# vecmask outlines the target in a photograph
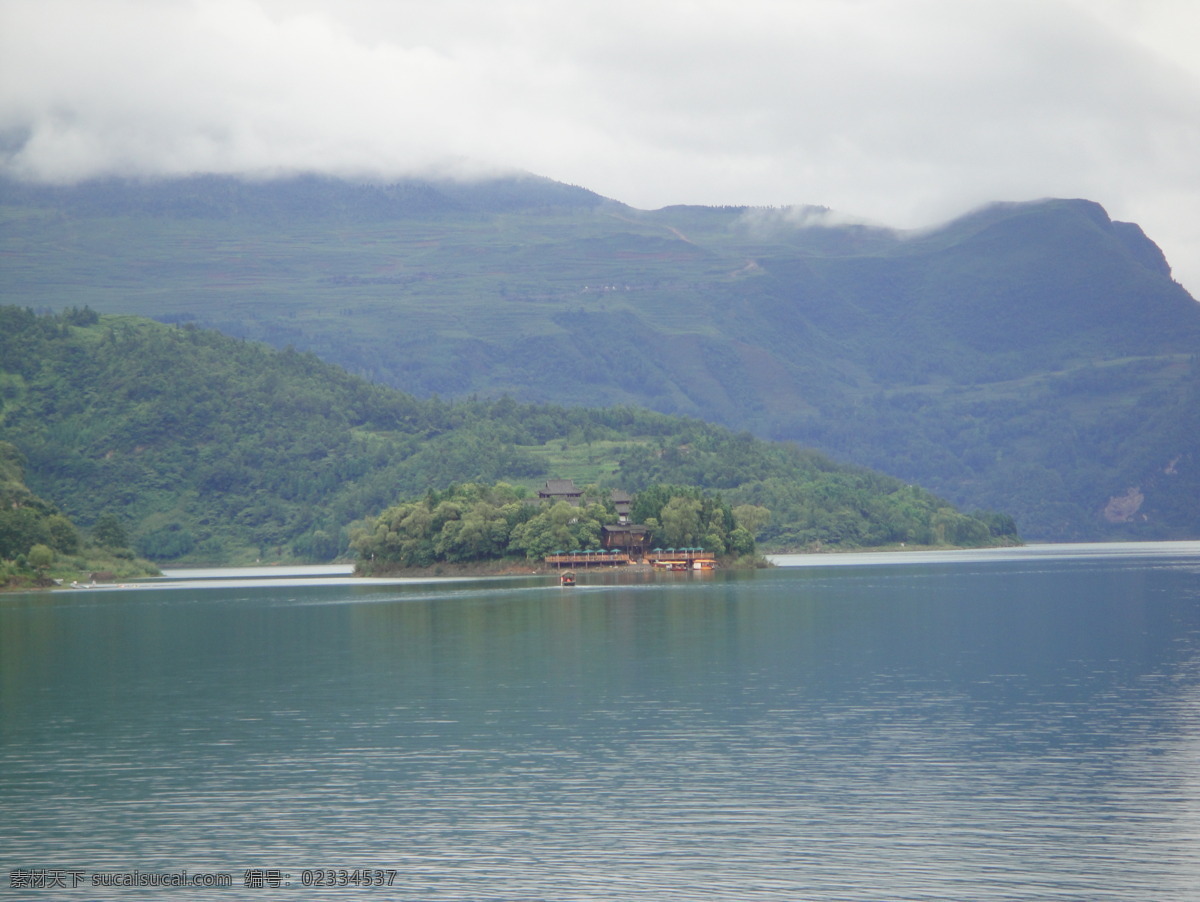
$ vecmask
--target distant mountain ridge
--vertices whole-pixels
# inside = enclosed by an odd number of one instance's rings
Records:
[[[264,182],[202,176],[155,182],[101,181],[64,189],[0,183],[0,247],[5,301],[43,309],[76,304],[214,327],[232,335],[307,349],[360,375],[416,393],[586,405],[636,404],[798,442],[929,487],[959,505],[1010,511],[1029,539],[1154,538],[1200,535],[1200,516],[1182,500],[1200,487],[1195,435],[1200,306],[1177,284],[1160,249],[1134,224],[1113,222],[1098,203],[1076,199],[993,205],[916,234],[842,222],[822,208],[676,207],[643,212],[579,188],[531,177],[469,183],[409,181],[379,186],[311,176]]]
[[[598,194],[530,174],[475,181],[409,179],[386,183],[349,181],[316,174],[301,174],[283,178],[249,179],[203,173],[187,177],[134,179],[115,177],[94,179],[75,184],[29,183],[0,178],[0,205],[51,206],[73,215],[150,215],[181,218],[226,219],[241,216],[256,218],[310,216],[371,221],[456,213],[505,213],[543,207],[592,207],[604,201]]]

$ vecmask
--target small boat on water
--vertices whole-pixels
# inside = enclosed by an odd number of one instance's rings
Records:
[[[560,574],[560,585],[566,587],[572,587],[576,585],[576,577],[574,571],[567,571]]]

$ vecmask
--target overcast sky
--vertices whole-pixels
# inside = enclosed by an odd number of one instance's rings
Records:
[[[389,176],[434,168],[467,172],[513,167],[579,185],[646,210],[669,204],[824,204],[841,213],[899,227],[931,225],[990,201],[1058,196],[1096,199],[1117,219],[1137,221],[1165,251],[1178,279],[1200,297],[1200,2],[1193,0],[357,0],[0,0],[0,168],[25,177],[65,180],[101,173],[269,172],[302,169]]]

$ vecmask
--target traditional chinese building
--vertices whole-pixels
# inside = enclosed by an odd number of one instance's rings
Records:
[[[609,551],[616,551],[625,553],[633,560],[639,560],[644,556],[649,535],[649,528],[644,525],[625,523],[601,526],[601,539],[602,547]]]
[[[632,505],[633,501],[633,497],[628,493],[618,489],[614,489],[611,493],[611,499],[616,510],[619,524],[629,524]]]
[[[546,481],[544,488],[538,490],[539,500],[553,504],[561,501],[565,501],[573,506],[581,505],[582,492],[571,479],[551,479]]]

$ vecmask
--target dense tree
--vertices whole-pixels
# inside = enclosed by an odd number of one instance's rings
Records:
[[[752,537],[759,535],[770,522],[771,518],[771,512],[768,508],[758,505],[742,504],[733,508],[734,517],[738,527],[745,529]]]
[[[601,505],[590,505],[584,508],[577,508],[563,501],[559,501],[528,520],[513,531],[509,548],[532,560],[540,559],[554,551],[569,551],[595,549],[600,548],[600,530],[607,513]]]
[[[13,559],[20,555],[26,555],[35,544],[44,544],[50,541],[45,515],[36,509],[29,507],[23,507],[14,509],[0,509],[0,559]]]
[[[53,565],[55,557],[54,551],[47,545],[38,543],[32,546],[28,553],[27,558],[29,565],[36,570],[43,572],[48,570]]]
[[[670,499],[662,508],[658,518],[660,526],[655,540],[672,547],[687,547],[698,546],[705,538],[705,525],[701,520],[701,503],[698,499],[678,496]]]
[[[56,552],[72,554],[79,550],[79,534],[73,523],[48,502],[33,494],[24,483],[24,459],[12,443],[0,441],[0,560],[12,560],[20,556],[28,556],[35,546],[42,545]]]
[[[91,530],[91,535],[94,542],[99,545],[110,548],[126,548],[129,543],[128,535],[119,517],[110,512],[105,512],[98,517]]]

